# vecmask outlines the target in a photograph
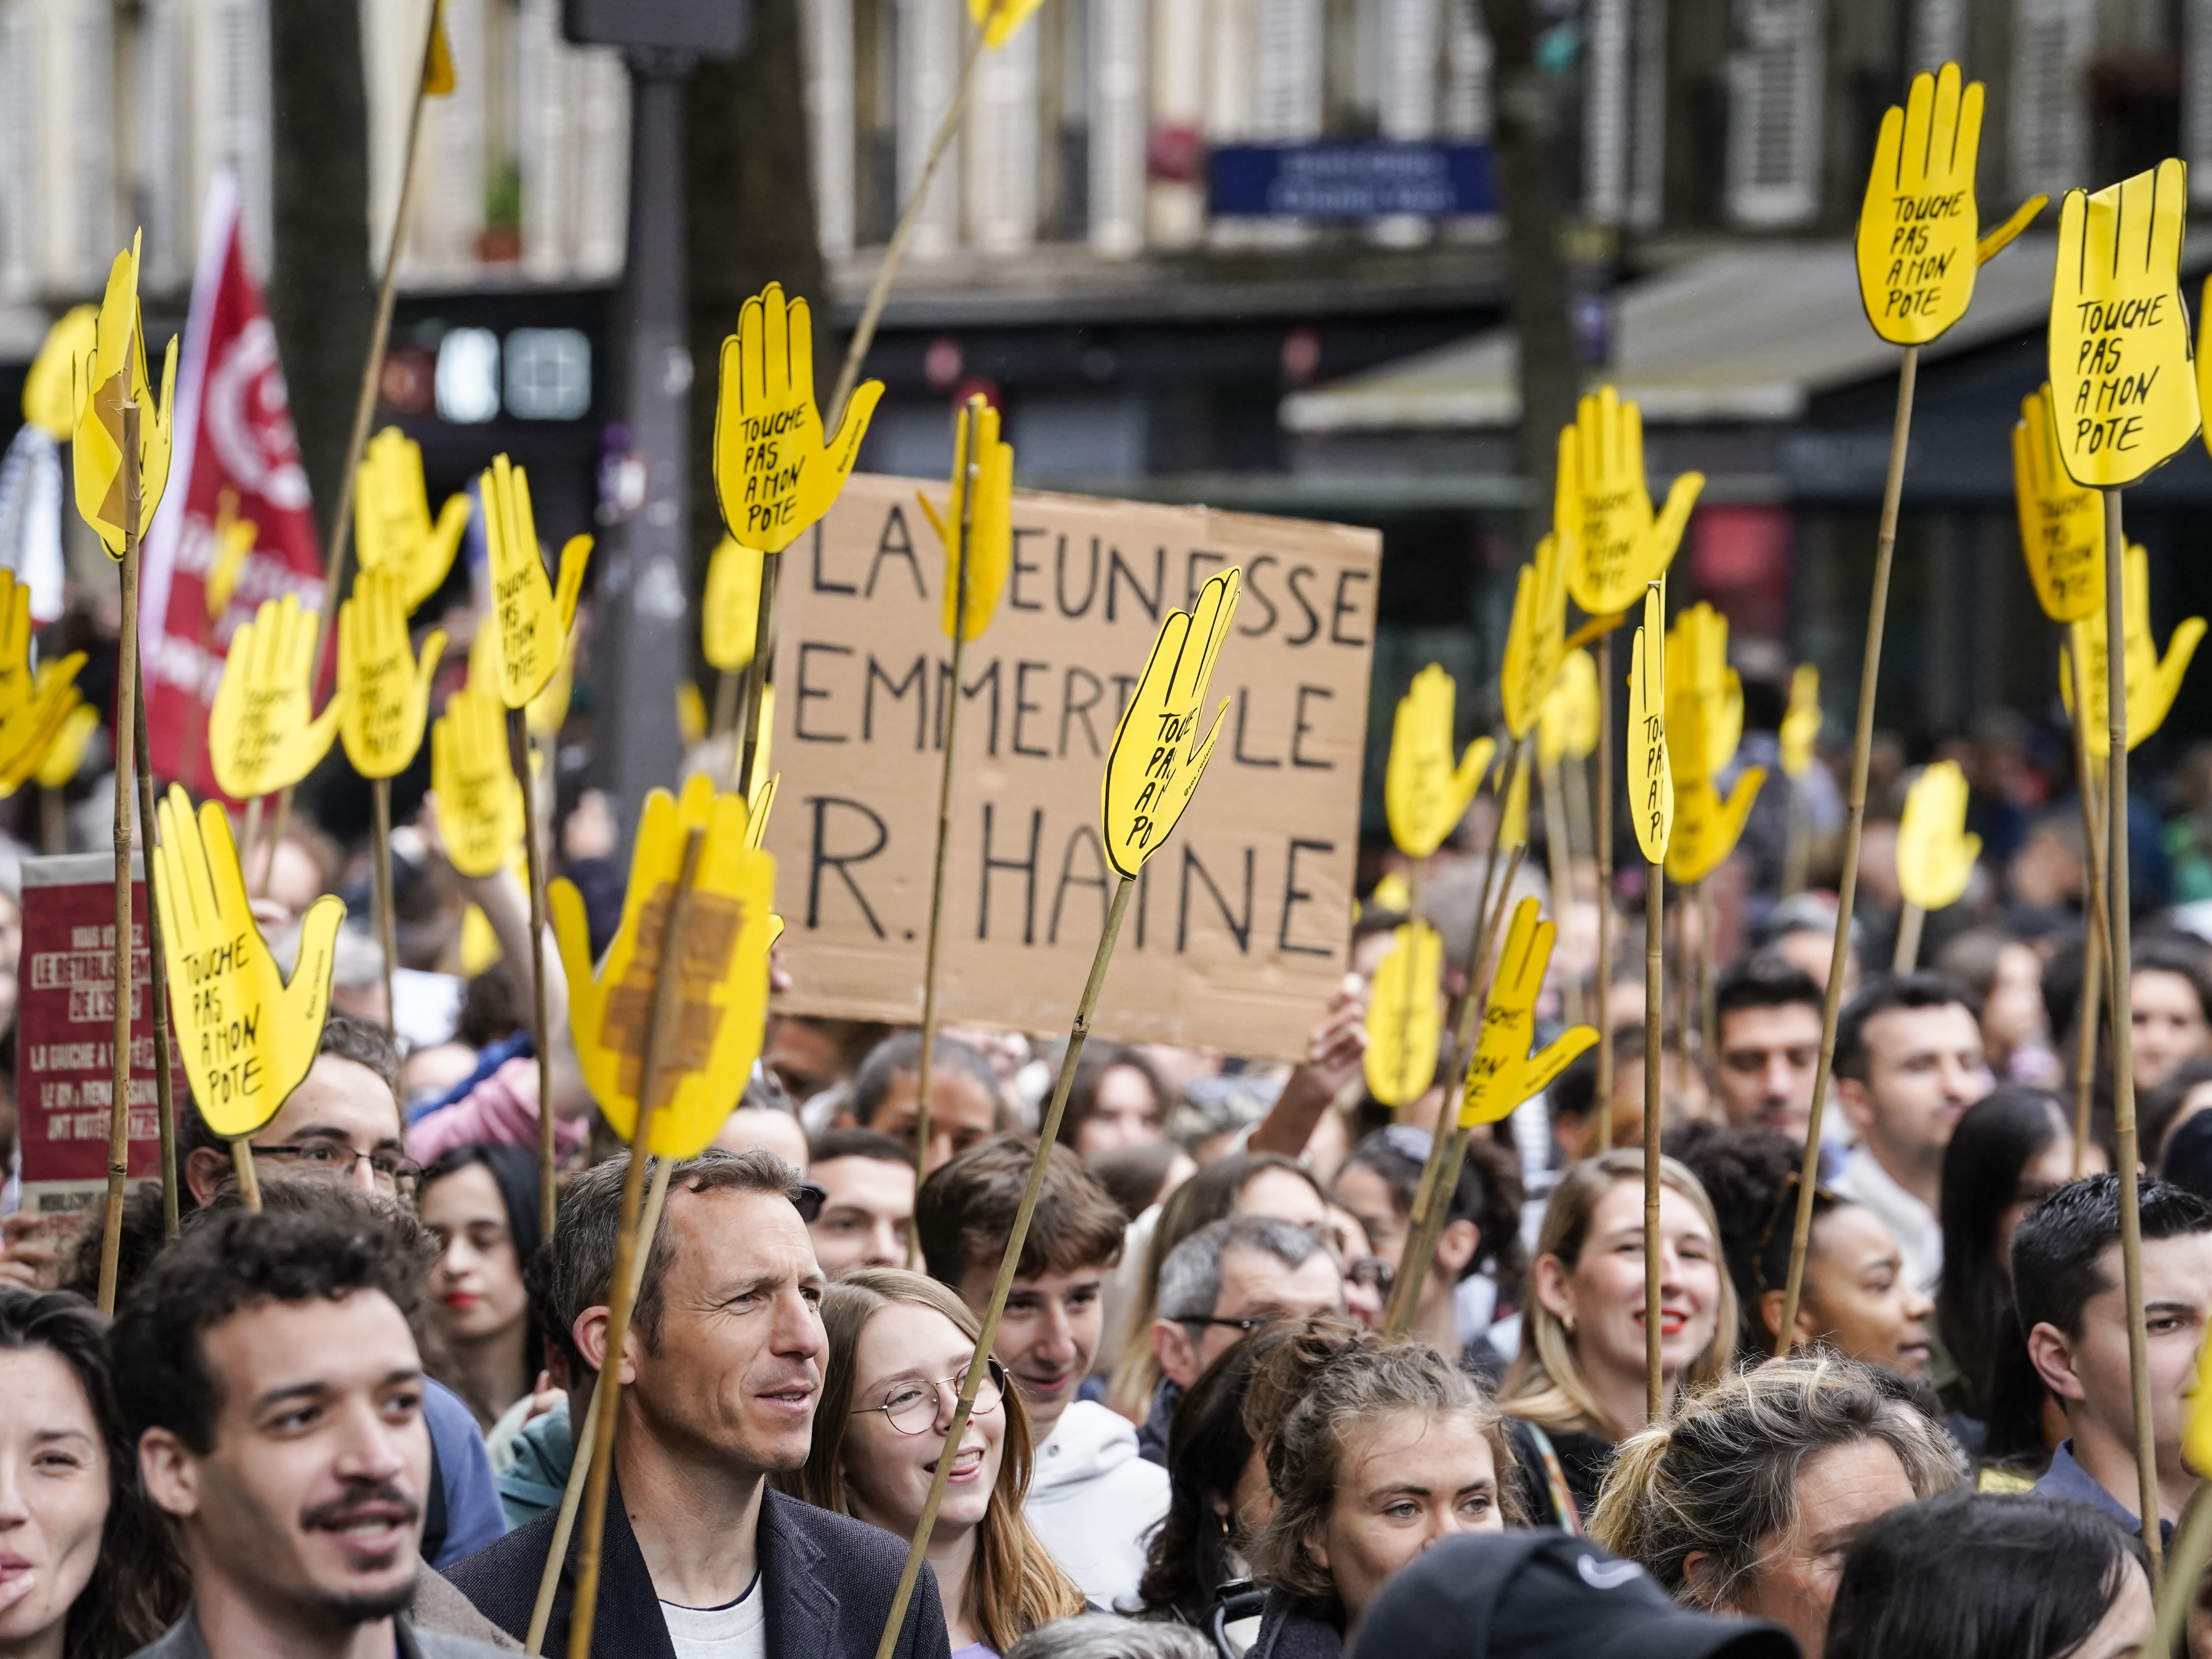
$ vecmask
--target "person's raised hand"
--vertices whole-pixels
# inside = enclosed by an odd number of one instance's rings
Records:
[[[341,737],[349,759],[360,775],[371,779],[392,777],[412,764],[423,737],[431,685],[447,638],[443,629],[434,629],[426,639],[418,660],[411,647],[399,574],[387,571],[364,571],[341,609],[339,620],[338,693]]]
[[[511,757],[503,708],[496,695],[471,687],[452,696],[432,727],[432,779],[436,834],[453,869],[465,878],[488,877],[501,867],[524,836],[524,802]]]
[[[593,538],[586,534],[569,538],[561,554],[557,589],[549,581],[538,544],[526,473],[501,453],[482,476],[481,494],[485,506],[487,555],[492,585],[492,610],[479,626],[490,629],[496,649],[496,691],[507,708],[526,708],[554,679],[563,661]]]
[[[333,696],[319,716],[313,712],[319,618],[301,609],[296,595],[263,603],[252,620],[240,626],[231,641],[209,720],[209,747],[217,784],[233,800],[246,800],[296,785],[320,762],[337,732],[343,700]]]
[[[1383,787],[1386,812],[1394,841],[1408,857],[1419,860],[1433,854],[1463,817],[1490,767],[1497,744],[1486,735],[1472,740],[1455,764],[1452,751],[1455,712],[1455,683],[1440,665],[1431,664],[1417,673],[1396,708]]]
[[[1172,611],[1164,619],[1116,729],[1108,757],[1103,787],[1103,816],[1107,856],[1117,873],[1133,878],[1172,832],[1210,760],[1229,702],[1224,697],[1201,743],[1197,733],[1215,661],[1231,629],[1241,588],[1241,567],[1231,567],[1209,578],[1191,612]]]
[[[1981,839],[1965,830],[1971,792],[1963,771],[1956,761],[1944,760],[1928,766],[1909,788],[1899,826],[1895,858],[1899,890],[1906,902],[1925,911],[1935,911],[1954,902],[1964,895],[1981,849]]]
[[[430,515],[419,445],[396,427],[384,428],[368,441],[357,469],[355,503],[355,544],[362,572],[385,572],[396,576],[404,611],[410,614],[437,591],[450,571],[471,514],[470,502],[465,492],[449,496],[434,522]]]
[[[1465,1127],[1496,1122],[1547,1086],[1564,1067],[1597,1041],[1597,1031],[1587,1025],[1572,1025],[1539,1053],[1530,1054],[1534,1028],[1534,1005],[1548,967],[1557,929],[1552,921],[1538,920],[1538,901],[1528,896],[1516,905],[1487,1000],[1475,1053],[1469,1065],[1457,1121]]]

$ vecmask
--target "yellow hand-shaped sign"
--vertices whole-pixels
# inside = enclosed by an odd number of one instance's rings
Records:
[[[769,988],[768,958],[775,868],[772,856],[749,845],[744,804],[734,794],[716,794],[706,776],[695,775],[678,799],[660,790],[648,795],[639,825],[621,925],[602,963],[593,968],[583,900],[571,882],[556,880],[549,892],[550,914],[569,988],[572,1031],[581,1073],[608,1121],[628,1139],[635,1134],[641,1096],[654,1103],[647,1149],[663,1158],[690,1158],[709,1144],[740,1098],[763,1038]],[[643,1069],[655,986],[665,971],[677,975],[678,1003],[647,1094]],[[688,839],[696,831],[702,836],[690,896],[689,917],[673,965],[665,963],[664,947]]]
[[[2052,621],[2075,622],[2101,608],[2105,599],[2103,563],[2105,504],[2098,491],[2073,483],[2059,454],[2050,386],[2048,383],[2023,399],[2022,417],[2013,430],[2014,481],[2023,551],[2039,600]]]
[[[2113,488],[2133,483],[2181,450],[2199,430],[2200,411],[2187,315],[2178,278],[2185,214],[2185,167],[2178,159],[2096,192],[2069,191],[2063,200],[2048,343],[2049,380],[2059,454],[2068,476],[2085,487]]]
[[[1554,517],[1574,520],[1578,535],[1566,572],[1567,588],[1577,605],[1593,616],[1612,616],[1630,608],[1648,582],[1664,573],[1674,555],[1705,478],[1698,472],[1677,477],[1659,514],[1654,517],[1644,468],[1640,410],[1633,401],[1623,402],[1610,385],[1579,400],[1576,425],[1562,431],[1559,449],[1559,497]]]
[[[1819,669],[1812,664],[1801,664],[1793,671],[1790,696],[1779,732],[1779,763],[1785,775],[1793,779],[1802,777],[1810,770],[1824,720],[1819,696]]]
[[[1671,763],[1678,791],[1696,781],[1713,779],[1729,764],[1741,741],[1743,718],[1741,677],[1727,665],[1727,621],[1708,604],[1701,602],[1680,615],[1669,635],[1666,660],[1668,690],[1667,718]]]
[[[2188,1392],[2188,1413],[2182,1439],[2182,1452],[2190,1471],[2202,1474],[2212,1473],[2212,1334],[2209,1332],[2197,1359],[2193,1384]]]
[[[2171,708],[2196,648],[2207,630],[2202,617],[2184,618],[2175,628],[2161,658],[2150,631],[2148,555],[2141,546],[2128,547],[2123,568],[2124,675],[2126,690],[2127,746],[2131,750],[2159,728]],[[2073,663],[2087,682],[2085,699],[2074,686],[2063,653],[2060,666],[2061,692],[2069,714],[2080,719],[2090,755],[2100,759],[2110,754],[2106,612],[2102,604],[2070,628]]]
[[[233,637],[210,717],[208,744],[217,784],[233,800],[246,800],[296,785],[320,762],[337,733],[343,700],[333,696],[319,716],[312,714],[318,619],[314,613],[301,611],[296,595],[263,603],[252,621],[241,625]]]
[[[1443,957],[1442,935],[1425,923],[1415,920],[1395,929],[1393,948],[1376,968],[1365,1021],[1368,1041],[1363,1063],[1369,1090],[1383,1105],[1402,1106],[1419,1098],[1434,1079],[1443,1024],[1440,977]]]
[[[11,794],[35,775],[42,775],[52,754],[64,742],[82,715],[97,713],[86,708],[75,681],[84,658],[81,653],[40,666],[32,697],[0,719],[0,798]],[[82,734],[75,739],[75,758],[81,759],[85,741]],[[75,773],[74,763],[61,781],[64,782]]]
[[[726,526],[739,541],[769,553],[780,552],[830,508],[849,473],[883,386],[879,380],[864,381],[853,393],[838,431],[824,446],[822,419],[815,404],[810,309],[805,299],[786,300],[780,284],[771,283],[742,307],[738,332],[723,341],[714,448],[716,490]]]
[[[1626,778],[1631,791],[1631,813],[1639,846],[1649,863],[1664,863],[1674,817],[1675,798],[1668,749],[1663,580],[1647,587],[1644,618],[1633,641],[1626,731]]]
[[[1740,838],[1765,776],[1763,767],[1746,767],[1730,793],[1723,801],[1710,775],[1678,784],[1675,794],[1676,807],[1667,849],[1665,869],[1669,879],[1686,885],[1703,880],[1725,860]]]
[[[1037,10],[1043,0],[969,0],[969,16],[975,25],[984,30],[986,44],[994,50],[1004,46],[1030,15]]]
[[[1584,759],[1595,750],[1599,739],[1601,714],[1599,698],[1601,694],[1595,660],[1585,648],[1565,653],[1558,680],[1540,715],[1538,729],[1538,757],[1546,765],[1555,765],[1564,759]]]
[[[1397,705],[1384,782],[1384,805],[1393,838],[1401,851],[1417,860],[1433,854],[1463,817],[1490,764],[1496,745],[1489,737],[1478,738],[1468,744],[1455,768],[1451,753],[1456,687],[1449,673],[1433,663],[1419,672]]]
[[[26,420],[60,443],[69,441],[78,412],[74,381],[78,363],[97,349],[97,307],[82,303],[68,310],[50,329],[26,377],[21,402]]]
[[[1978,82],[1962,87],[1959,66],[1945,63],[1938,75],[1918,74],[1911,85],[1905,108],[1890,107],[1882,122],[1856,232],[1856,258],[1862,297],[1869,321],[1882,338],[1903,346],[1932,342],[1963,316],[1972,297],[1978,265],[1978,225],[1974,186],[1983,106],[1983,88]]]
[[[525,708],[543,691],[557,672],[563,657],[592,542],[588,534],[571,537],[561,553],[558,592],[549,582],[538,545],[526,472],[501,454],[482,477],[482,494],[485,507],[487,555],[493,590],[493,615],[489,620],[497,633],[500,697],[508,708]]]
[[[197,814],[182,788],[173,786],[156,810],[160,843],[155,853],[153,874],[177,1045],[201,1115],[214,1133],[229,1139],[252,1134],[272,1118],[313,1064],[326,1017],[336,935],[346,913],[343,901],[328,894],[316,900],[301,920],[298,955],[289,982],[267,949],[252,914],[227,816],[218,803],[203,803]]]
[[[1500,678],[1505,723],[1515,738],[1527,737],[1535,722],[1557,679],[1563,654],[1565,630],[1565,565],[1573,556],[1559,532],[1540,539],[1534,562],[1520,570]]]
[[[1598,1032],[1588,1025],[1572,1025],[1538,1054],[1529,1053],[1534,1029],[1534,1004],[1548,967],[1557,930],[1553,921],[1539,921],[1537,900],[1523,897],[1516,908],[1489,995],[1474,1054],[1469,1065],[1457,1121],[1465,1127],[1498,1122],[1546,1087],[1567,1065],[1597,1042]]]
[[[210,562],[204,582],[204,604],[210,621],[219,620],[229,608],[246,557],[252,550],[258,528],[252,520],[236,517],[237,495],[226,488],[219,494],[216,517],[212,531]]]
[[[1896,856],[1899,886],[1906,902],[1930,912],[1956,902],[1965,892],[1981,849],[1980,837],[1966,833],[1965,827],[1969,802],[1969,787],[1958,763],[1946,760],[1928,766],[1909,788],[1898,833]]]
[[[340,733],[349,759],[360,775],[372,779],[393,777],[411,764],[420,747],[428,713],[430,686],[447,641],[445,631],[434,629],[425,641],[418,662],[411,647],[398,577],[391,572],[364,571],[339,612],[338,701],[341,708]]]
[[[1132,879],[1171,833],[1201,777],[1220,731],[1228,701],[1224,698],[1201,743],[1197,733],[1214,664],[1231,629],[1241,590],[1241,567],[1231,567],[1209,579],[1191,612],[1172,611],[1164,620],[1144,669],[1115,730],[1103,777],[1102,809],[1107,856],[1117,872]]]
[[[1500,845],[1509,848],[1527,843],[1528,834],[1529,769],[1524,761],[1516,766],[1509,760],[1501,763],[1502,774],[1498,787],[1504,792],[1497,833]]]
[[[428,49],[423,68],[422,92],[428,96],[447,96],[455,90],[457,80],[445,22],[446,0],[434,0]]]
[[[503,708],[496,696],[471,687],[452,696],[432,728],[432,788],[437,798],[437,823],[451,864],[463,876],[483,877],[497,871],[522,839],[525,822],[523,798],[510,753]]]
[[[0,719],[4,719],[32,699],[37,682],[31,655],[33,619],[30,610],[30,589],[18,581],[14,570],[0,568]],[[79,652],[70,659],[73,665],[81,665],[85,657]]]
[[[967,612],[963,639],[977,639],[990,624],[1011,568],[1013,448],[1000,440],[1000,414],[980,393],[971,397],[957,423],[950,498],[942,517],[927,496],[917,491],[917,500],[946,551],[943,628],[949,636],[954,633],[959,594],[958,542],[969,472],[972,441],[976,487],[968,528]]]
[[[131,248],[114,260],[98,317],[93,353],[76,367],[76,395],[82,398],[74,427],[73,469],[77,508],[113,558],[122,557],[125,538],[122,467],[125,404],[139,406],[139,534],[144,534],[162,497],[169,465],[177,343],[173,337],[167,352],[158,406],[149,380],[137,289],[140,240],[135,235]]]
[[[398,577],[404,606],[410,615],[438,590],[450,570],[470,518],[470,501],[464,493],[448,497],[434,524],[430,515],[419,445],[397,428],[387,428],[369,439],[357,469],[355,504],[355,541],[362,570],[390,572]]]
[[[100,725],[98,709],[79,700],[73,702],[56,736],[40,761],[33,775],[42,788],[57,791],[67,786],[80,771],[90,738]]]
[[[725,673],[739,672],[750,665],[755,647],[765,555],[725,535],[711,556],[702,606],[702,648],[710,666]]]

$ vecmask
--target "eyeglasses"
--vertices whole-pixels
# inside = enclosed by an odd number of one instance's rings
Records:
[[[854,1417],[881,1412],[896,1431],[908,1437],[927,1432],[934,1425],[948,1389],[955,1401],[969,1378],[969,1368],[964,1367],[957,1376],[930,1383],[913,1380],[894,1384],[881,1404],[850,1413]],[[987,1361],[987,1376],[978,1385],[970,1415],[983,1415],[997,1409],[1004,1397],[1004,1374],[997,1360]]]
[[[1174,1322],[1200,1328],[1215,1327],[1233,1328],[1247,1335],[1279,1322],[1287,1316],[1279,1314],[1264,1315],[1231,1318],[1214,1316],[1186,1316],[1177,1319]]]
[[[815,1180],[801,1177],[793,1200],[803,1223],[811,1226],[817,1220],[829,1194],[826,1187]]]
[[[359,1164],[366,1159],[378,1184],[394,1193],[410,1193],[423,1174],[422,1166],[400,1153],[385,1149],[363,1153],[335,1139],[318,1138],[275,1146],[249,1142],[252,1152],[258,1157],[289,1161],[307,1178],[339,1182],[350,1181]]]
[[[1389,1296],[1395,1284],[1395,1269],[1391,1263],[1382,1258],[1370,1255],[1356,1259],[1346,1267],[1344,1276],[1348,1282],[1358,1285],[1385,1297]]]

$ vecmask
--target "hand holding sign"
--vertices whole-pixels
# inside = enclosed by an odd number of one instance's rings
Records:
[[[633,1135],[645,1086],[643,1064],[654,984],[665,971],[679,975],[681,1003],[672,1021],[673,1042],[656,1056],[649,1151],[662,1157],[690,1158],[709,1144],[740,1098],[763,1038],[769,988],[768,952],[775,868],[773,858],[750,844],[745,804],[733,793],[717,793],[705,775],[694,775],[678,799],[659,789],[648,794],[639,826],[620,927],[602,963],[593,966],[583,901],[572,882],[556,879],[549,891],[551,917],[569,988],[572,1028],[580,1067],[607,1121],[626,1138]],[[665,965],[662,950],[687,838],[696,829],[702,836],[679,959]]]
[[[2157,730],[2170,710],[2197,647],[2207,630],[2202,617],[2185,618],[2176,628],[2161,658],[2150,629],[2148,556],[2142,547],[2128,547],[2123,567],[2124,674],[2126,689],[2128,747],[2131,750]],[[2110,753],[2106,611],[2101,603],[2082,620],[2070,624],[2073,669],[2087,681],[2086,711],[2076,713],[2080,697],[2062,653],[2059,683],[2067,711],[2079,720],[2091,756],[2101,760]]]
[[[337,731],[343,701],[334,696],[319,716],[312,713],[318,618],[301,609],[295,595],[263,603],[252,621],[241,625],[234,635],[210,714],[208,741],[217,784],[234,800],[246,800],[295,786],[323,758]]]
[[[1457,1121],[1464,1127],[1497,1122],[1547,1087],[1567,1065],[1597,1042],[1597,1031],[1588,1025],[1572,1025],[1538,1054],[1529,1053],[1534,1029],[1534,1005],[1547,971],[1557,933],[1553,922],[1539,920],[1536,899],[1522,898],[1515,909],[1485,1012],[1483,1025],[1468,1072]]]
[[[252,915],[227,816],[218,803],[204,803],[196,814],[183,788],[174,786],[156,810],[161,843],[154,853],[154,884],[179,1050],[196,1102],[210,1130],[228,1139],[252,1134],[270,1121],[313,1066],[326,1015],[336,935],[346,913],[343,901],[327,895],[316,900],[301,920],[299,953],[289,983],[266,947]]]
[[[1443,1011],[1439,990],[1443,944],[1437,931],[1417,919],[1394,929],[1394,946],[1376,967],[1364,1024],[1368,1039],[1363,1063],[1370,1093],[1384,1105],[1404,1106],[1420,1097],[1433,1080],[1438,1058]]]
[[[1970,790],[1961,769],[1955,761],[1942,761],[1928,766],[1908,790],[1899,830],[1896,855],[1899,885],[1905,902],[1925,911],[1937,910],[1957,902],[1964,895],[1981,849],[1980,838],[1965,831]]]
[[[702,649],[708,663],[720,672],[732,673],[745,668],[752,659],[757,636],[764,554],[726,535],[715,548],[710,560],[702,605]]]
[[[954,633],[959,591],[958,547],[973,445],[978,482],[968,527],[967,613],[962,638],[971,641],[980,636],[991,623],[1011,568],[1013,448],[1000,440],[1000,414],[980,393],[970,398],[957,426],[949,501],[942,517],[921,491],[916,497],[945,551],[944,627],[948,637]]]
[[[1638,844],[1648,863],[1664,863],[1674,815],[1674,793],[1668,749],[1663,581],[1656,581],[1646,588],[1644,619],[1633,641],[1626,738],[1626,780],[1631,790],[1632,816]]]
[[[1663,507],[1655,519],[1648,491],[1639,407],[1608,385],[1579,400],[1576,425],[1563,431],[1559,444],[1560,503],[1555,514],[1573,524],[1577,536],[1566,573],[1566,586],[1577,605],[1593,616],[1612,616],[1629,608],[1647,582],[1664,573],[1674,556],[1705,479],[1701,473],[1683,473],[1673,483]]]
[[[137,289],[140,239],[135,236],[131,251],[116,256],[97,320],[93,353],[78,365],[75,392],[83,400],[76,416],[72,459],[77,508],[113,558],[122,558],[125,538],[122,454],[125,403],[135,403],[141,408],[138,479],[140,495],[139,535],[150,525],[166,485],[171,452],[171,428],[178,343],[173,337],[167,348],[158,406],[149,384]]]
[[[525,819],[521,787],[514,774],[501,702],[495,695],[472,687],[452,696],[432,728],[432,789],[436,798],[438,829],[451,864],[464,877],[487,877],[500,868],[522,839]]]
[[[400,580],[395,571],[364,571],[339,612],[338,694],[341,737],[349,759],[362,777],[390,779],[411,764],[419,749],[427,717],[431,683],[447,640],[443,629],[434,629],[424,642],[419,662],[411,648]]]
[[[1201,744],[1197,732],[1215,661],[1233,622],[1241,588],[1241,568],[1232,567],[1209,578],[1192,612],[1173,611],[1164,620],[1142,673],[1115,732],[1103,782],[1103,817],[1108,860],[1118,873],[1132,879],[1171,833],[1205,770],[1218,736],[1229,699],[1224,698]]]
[[[824,445],[821,417],[815,404],[810,308],[803,298],[787,302],[781,285],[773,283],[742,307],[738,332],[723,341],[714,438],[714,478],[725,522],[738,540],[768,553],[780,552],[830,509],[848,475],[884,386],[872,380],[856,387],[837,433]]]
[[[2059,450],[2049,383],[2023,399],[2022,417],[2013,430],[2014,482],[2023,552],[2039,603],[2053,622],[2075,622],[2103,611],[2105,505],[2096,490],[2076,484],[2068,474]]]
[[[1857,228],[1856,250],[1862,297],[1869,321],[1882,338],[1900,345],[1919,345],[1936,339],[1964,315],[1972,297],[1977,269],[1978,222],[1973,190],[1984,101],[1980,82],[1964,86],[1958,64],[1946,63],[1938,75],[1915,76],[1905,109],[1891,106],[1882,121]]]
[[[1401,850],[1416,860],[1432,854],[1463,817],[1489,768],[1496,746],[1493,739],[1480,736],[1469,744],[1455,767],[1451,752],[1456,687],[1449,673],[1433,663],[1419,672],[1397,705],[1384,784],[1385,808],[1393,838]]]
[[[2078,484],[2106,489],[2131,483],[2179,452],[2199,430],[2200,413],[2187,317],[2178,279],[2186,209],[2185,167],[2178,159],[2096,192],[2069,191],[2063,200],[2048,346],[2050,382],[2059,454],[2067,474]]]
[[[572,537],[562,550],[557,594],[549,581],[538,546],[526,475],[502,453],[483,476],[482,494],[485,507],[487,551],[492,584],[494,614],[487,622],[495,629],[498,653],[498,692],[505,708],[523,708],[542,692],[560,669],[592,543],[588,534]]]
[[[438,591],[450,570],[470,518],[471,506],[465,493],[449,496],[434,523],[430,518],[419,445],[397,428],[386,428],[368,441],[357,469],[355,503],[355,540],[362,571],[386,573],[397,577],[404,610],[410,614]]]

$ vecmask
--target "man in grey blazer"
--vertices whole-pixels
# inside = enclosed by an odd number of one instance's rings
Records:
[[[280,1652],[302,1659],[498,1659],[499,1650],[476,1641],[416,1629],[405,1615],[416,1590],[424,1500],[431,1479],[430,1439],[422,1414],[424,1376],[408,1320],[419,1292],[420,1274],[375,1216],[337,1211],[266,1215],[238,1211],[205,1224],[164,1253],[136,1288],[111,1334],[118,1391],[148,1496],[172,1518],[193,1587],[193,1606],[141,1659],[240,1659]]]

